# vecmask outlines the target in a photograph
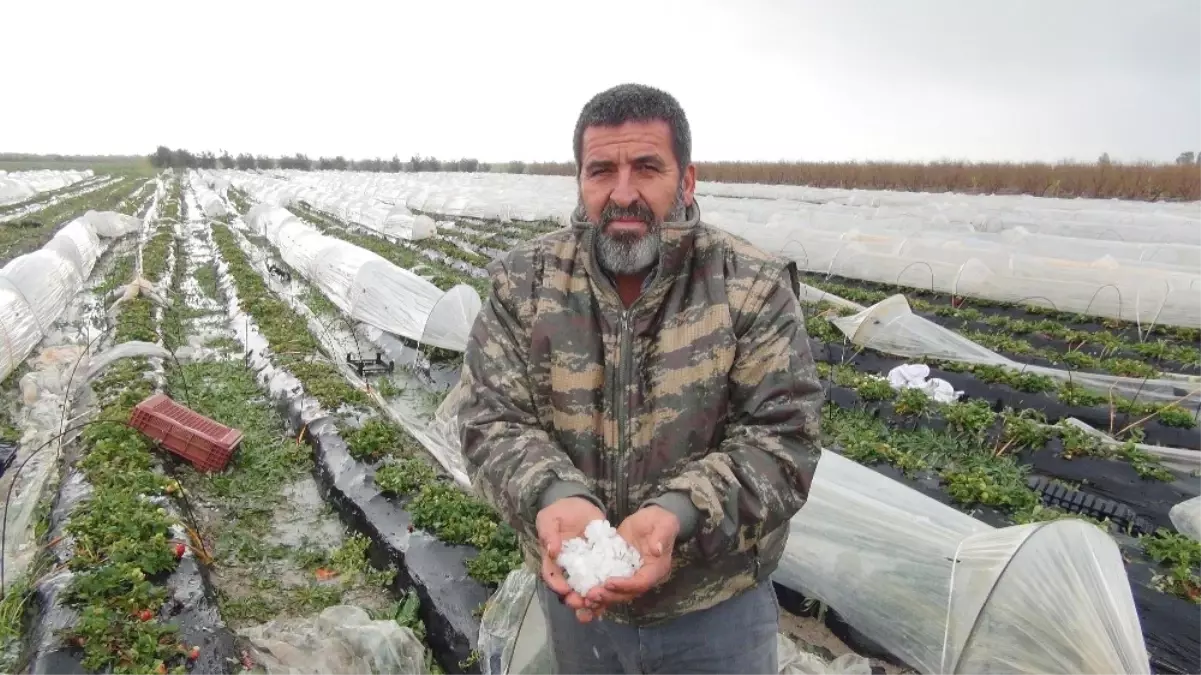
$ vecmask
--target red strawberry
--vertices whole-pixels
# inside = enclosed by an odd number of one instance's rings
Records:
[[[143,609],[138,612],[137,617],[139,620],[144,622],[149,621],[154,618],[154,613],[149,609]]]
[[[193,646],[188,656],[189,660],[195,660],[199,658],[200,652],[200,648],[197,646]]]
[[[186,545],[182,543],[177,543],[174,550],[175,556],[178,559],[182,558],[185,554],[187,549]]]

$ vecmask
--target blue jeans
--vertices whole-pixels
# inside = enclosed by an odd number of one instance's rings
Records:
[[[720,673],[756,675],[778,673],[777,636],[779,625],[779,606],[770,579],[716,606],[648,627],[622,625],[604,619],[583,624],[576,619],[574,612],[543,584],[539,583],[539,596],[546,621],[548,645],[554,658],[557,673],[566,675],[585,674],[643,674]]]

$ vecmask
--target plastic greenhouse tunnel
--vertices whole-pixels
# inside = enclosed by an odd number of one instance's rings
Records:
[[[0,269],[0,381],[9,375],[29,354],[42,339],[70,301],[82,288],[100,255],[107,245],[100,238],[118,238],[141,228],[142,220],[119,213],[90,211],[61,228],[40,250],[15,258]]]
[[[259,205],[251,209],[246,218],[248,225],[276,246],[285,262],[318,287],[327,298],[352,318],[385,331],[431,346],[456,351],[464,351],[473,321],[482,304],[475,290],[463,284],[444,292],[422,276],[393,264],[376,254],[345,241],[324,235],[278,206]]]

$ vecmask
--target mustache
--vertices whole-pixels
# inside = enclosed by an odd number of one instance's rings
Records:
[[[617,219],[635,219],[640,220],[650,227],[655,224],[655,216],[649,205],[639,199],[630,205],[623,207],[612,201],[608,202],[600,214],[600,223],[602,227]]]

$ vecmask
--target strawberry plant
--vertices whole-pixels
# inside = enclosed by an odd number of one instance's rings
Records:
[[[427,463],[415,457],[413,458],[403,458],[381,467],[376,471],[374,479],[376,483],[383,492],[399,495],[407,495],[415,492],[423,485],[435,479],[436,475],[434,469]]]
[[[375,461],[400,449],[402,440],[399,430],[393,425],[378,418],[373,418],[366,421],[361,427],[351,430],[343,435],[351,456],[361,461]]]
[[[963,434],[972,439],[980,439],[996,419],[996,414],[984,400],[973,400],[968,402],[955,402],[942,407],[942,412],[952,430]]]
[[[1165,426],[1189,429],[1196,427],[1196,414],[1188,411],[1176,405],[1168,405],[1159,409],[1157,416],[1158,421]]]
[[[897,394],[895,408],[898,414],[909,416],[919,416],[927,414],[933,409],[934,405],[931,399],[921,389],[908,388],[902,390]]]
[[[855,389],[859,396],[866,401],[879,401],[892,400],[897,394],[886,379],[875,377],[864,377]]]

